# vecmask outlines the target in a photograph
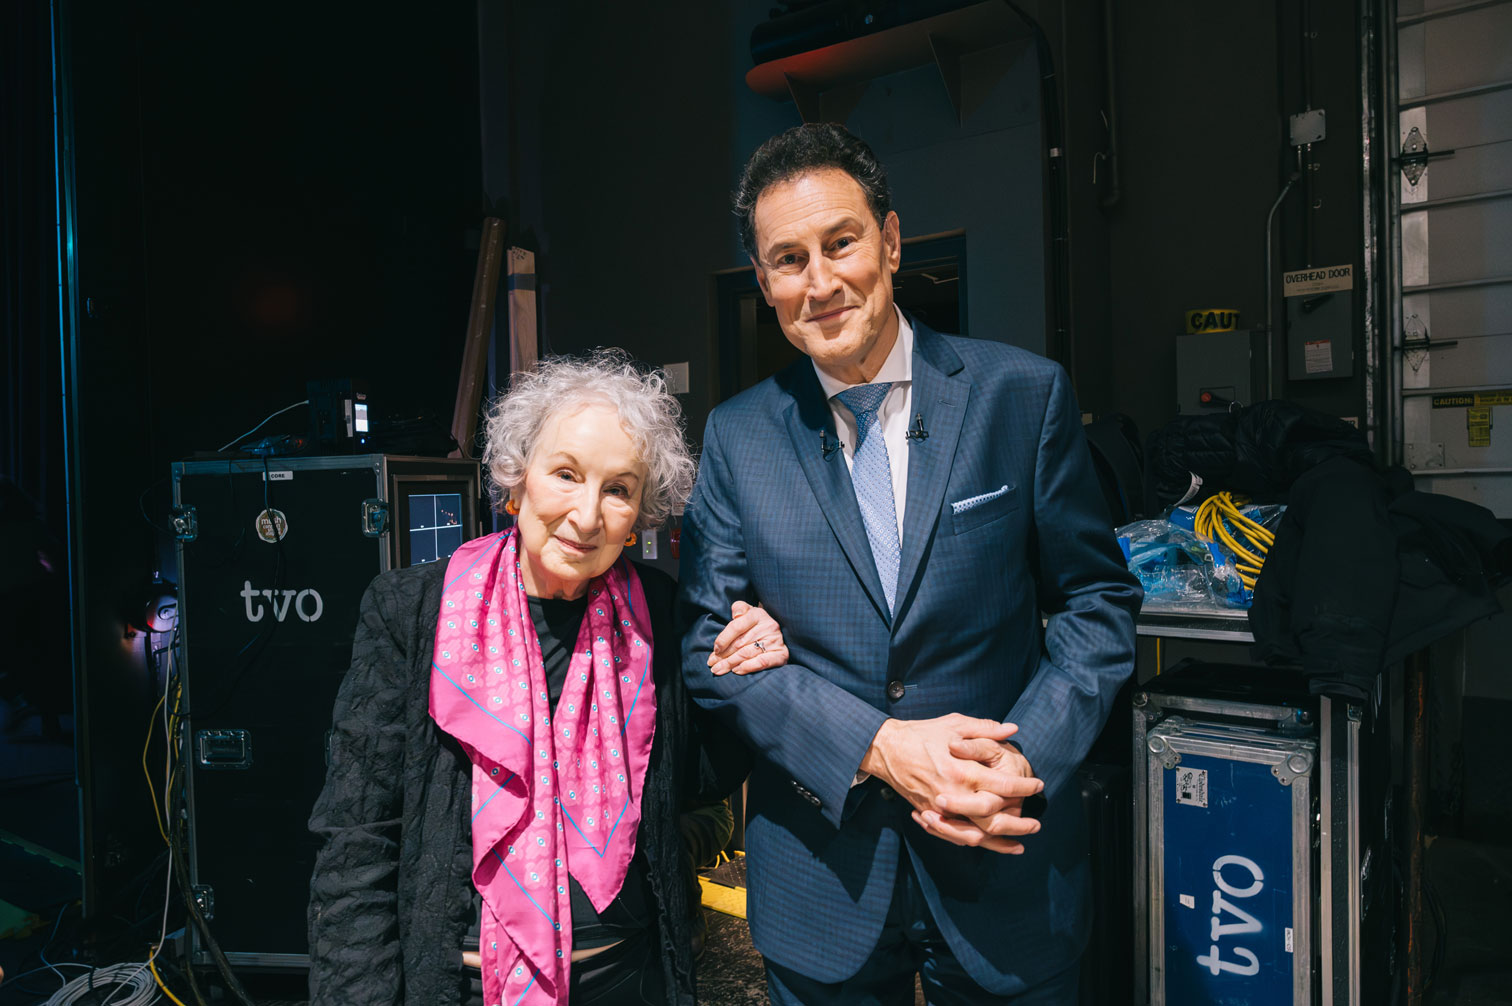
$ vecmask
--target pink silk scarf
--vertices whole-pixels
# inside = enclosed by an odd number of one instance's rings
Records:
[[[589,582],[587,609],[556,710],[550,708],[547,681],[520,569],[514,530],[466,542],[449,560],[435,642],[429,712],[440,728],[457,739],[472,761],[473,882],[482,895],[481,950],[484,999],[491,1006],[530,1006],[568,1001],[572,931],[568,872],[602,913],[621,889],[636,846],[641,798],[655,726],[655,687],[652,677],[650,620],[640,579],[625,561]]]

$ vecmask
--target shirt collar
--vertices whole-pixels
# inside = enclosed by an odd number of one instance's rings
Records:
[[[894,305],[899,324],[898,333],[893,346],[878,372],[870,383],[898,383],[911,381],[914,333],[909,321],[900,309]],[[827,400],[856,385],[843,382],[829,375],[815,363],[814,369]]]

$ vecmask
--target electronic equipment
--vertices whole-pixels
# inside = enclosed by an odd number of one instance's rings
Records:
[[[371,419],[367,389],[364,382],[349,378],[307,381],[310,408],[311,438],[317,450],[335,453],[351,453],[367,448],[371,442]]]
[[[173,465],[173,521],[178,541],[179,612],[188,786],[189,870],[196,898],[232,966],[295,970],[308,965],[305,912],[318,840],[308,832],[306,823],[325,776],[325,745],[337,689],[349,665],[361,597],[374,576],[394,567],[445,560],[459,545],[481,532],[481,475],[477,461],[377,455],[188,461]],[[211,963],[207,949],[194,934],[190,957],[196,965]]]

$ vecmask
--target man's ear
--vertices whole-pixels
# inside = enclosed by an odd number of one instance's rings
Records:
[[[761,264],[753,257],[749,257],[752,264],[759,287],[768,306],[775,307],[773,302],[768,279]]]
[[[899,217],[895,211],[889,211],[883,222],[882,233],[884,249],[891,273],[895,273],[899,270],[901,262],[901,245]]]

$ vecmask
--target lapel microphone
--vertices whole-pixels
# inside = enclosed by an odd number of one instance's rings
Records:
[[[914,427],[905,432],[905,439],[912,440],[922,441],[928,439],[929,434],[923,425],[922,413],[916,413],[914,420]]]
[[[832,454],[843,448],[843,443],[837,438],[832,441],[828,440],[828,431],[821,428],[820,439],[821,454],[824,460],[828,460]]]

